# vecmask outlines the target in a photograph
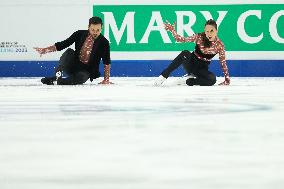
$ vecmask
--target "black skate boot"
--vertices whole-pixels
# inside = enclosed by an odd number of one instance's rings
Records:
[[[41,79],[41,81],[43,84],[50,85],[54,85],[54,83],[52,82],[56,81],[57,78],[55,76],[53,77],[45,77]]]

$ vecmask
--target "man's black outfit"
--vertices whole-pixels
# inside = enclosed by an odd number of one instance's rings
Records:
[[[82,84],[86,82],[90,78],[91,81],[96,78],[100,77],[99,66],[101,59],[103,62],[103,64],[108,65],[110,64],[110,50],[109,41],[101,34],[95,39],[93,45],[89,60],[87,64],[81,62],[79,58],[80,52],[83,45],[85,41],[88,36],[89,32],[88,30],[79,30],[74,32],[70,37],[63,41],[55,43],[56,50],[60,51],[70,46],[75,42],[75,50],[68,48],[62,55],[59,62],[59,70],[61,70],[69,76],[66,78],[58,78],[57,83],[59,85],[71,85]],[[51,78],[43,78],[42,81],[45,84],[51,84],[50,79],[55,81],[55,77]]]

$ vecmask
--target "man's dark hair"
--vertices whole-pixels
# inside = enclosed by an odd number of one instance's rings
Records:
[[[89,20],[89,26],[92,24],[97,25],[95,24],[99,24],[103,25],[102,20],[101,18],[97,17],[91,17]]]

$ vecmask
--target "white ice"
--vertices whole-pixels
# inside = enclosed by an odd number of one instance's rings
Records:
[[[114,85],[104,86],[96,84],[101,80],[79,86],[48,86],[40,84],[40,78],[0,78],[0,189],[190,189],[284,189],[284,78],[232,78],[231,86],[193,87],[174,85],[176,78],[169,78],[162,87],[152,87],[153,78],[142,78],[112,78]],[[223,80],[219,77],[218,82]]]

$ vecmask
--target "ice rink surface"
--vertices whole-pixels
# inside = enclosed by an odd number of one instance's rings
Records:
[[[40,84],[40,78],[0,78],[0,189],[284,189],[284,78],[232,78],[231,86],[189,87],[184,85],[178,86],[174,83],[178,78],[169,78],[162,87],[152,87],[153,78],[112,78],[114,85],[105,86],[96,84],[101,80],[79,86],[48,86]],[[219,77],[218,82],[223,80]]]

